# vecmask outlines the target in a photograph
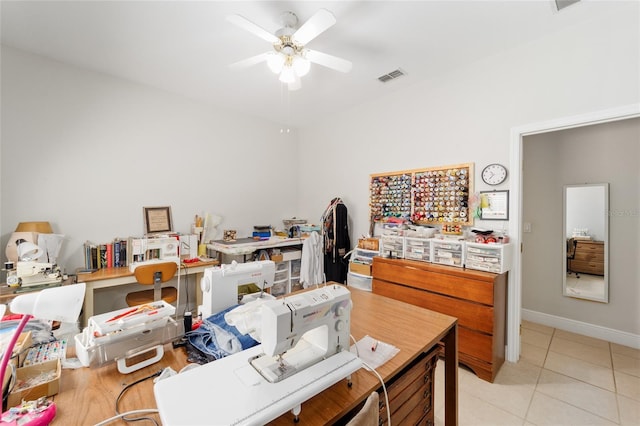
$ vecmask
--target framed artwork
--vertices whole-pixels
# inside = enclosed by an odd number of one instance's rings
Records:
[[[480,219],[485,220],[509,220],[509,190],[503,190],[499,191],[494,191],[480,192],[480,210],[481,212]]]
[[[152,234],[172,232],[172,224],[171,207],[167,206],[168,207],[143,207],[144,224],[145,228],[145,234]]]

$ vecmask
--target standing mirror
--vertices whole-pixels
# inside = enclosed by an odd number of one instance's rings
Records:
[[[563,290],[563,295],[573,297],[608,303],[608,228],[609,188],[608,183],[600,184],[566,185],[564,189],[564,219],[563,226],[566,255],[564,259]]]

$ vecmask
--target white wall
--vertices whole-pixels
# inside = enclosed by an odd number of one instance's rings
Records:
[[[282,226],[282,218],[296,216],[298,163],[282,164],[282,154],[295,159],[297,151],[296,134],[281,135],[278,125],[247,117],[234,115],[158,90],[52,61],[9,48],[2,47],[2,73],[1,244],[2,248],[19,221],[42,220],[51,222],[54,231],[67,235],[59,263],[70,273],[83,264],[82,245],[84,241],[107,242],[116,238],[143,234],[142,206],[171,206],[175,231],[188,232],[195,214],[212,213],[224,217],[219,229],[219,238],[223,229],[238,229],[238,236],[249,236],[254,225]]]
[[[299,185],[301,214],[310,218],[319,216],[333,196],[343,196],[353,222],[353,234],[358,235],[368,232],[368,186],[370,174],[391,171],[472,162],[476,164],[476,191],[492,189],[482,184],[478,174],[486,164],[494,162],[509,164],[509,129],[524,124],[634,103],[640,98],[638,4],[629,3],[609,14],[509,52],[489,58],[435,80],[425,81],[335,116],[300,130],[300,155],[303,166]],[[320,161],[311,161],[320,153],[326,153]],[[497,189],[510,189],[508,181]]]
[[[510,129],[528,124],[636,103],[640,102],[640,45],[639,6],[637,2],[621,5],[610,13],[511,51],[486,59],[437,79],[425,81],[301,130],[301,159],[310,158],[322,151],[328,155],[320,162],[306,161],[300,172],[300,213],[309,217],[320,214],[331,197],[341,195],[349,209],[354,237],[368,232],[369,222],[368,194],[370,173],[472,162],[476,164],[475,191],[491,189],[480,182],[479,173],[486,164],[496,162],[509,165]],[[616,327],[637,332],[637,328],[624,321],[616,321]],[[510,189],[512,199],[517,199],[517,188],[511,187],[509,179],[499,189]],[[488,222],[480,225],[495,229],[505,222]],[[555,161],[552,157],[544,159],[552,168]],[[556,234],[562,236],[561,224]]]
[[[571,238],[574,234],[574,230],[578,230],[596,241],[602,241],[605,239],[606,223],[603,213],[608,214],[605,204],[606,199],[605,186],[576,186],[565,188],[565,238]],[[568,164],[573,166],[584,167],[573,157],[568,160]]]

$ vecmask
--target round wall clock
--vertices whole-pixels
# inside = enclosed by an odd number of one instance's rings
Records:
[[[507,170],[502,164],[488,164],[483,170],[481,176],[483,180],[486,184],[492,185],[496,185],[500,184],[506,180],[507,174]]]

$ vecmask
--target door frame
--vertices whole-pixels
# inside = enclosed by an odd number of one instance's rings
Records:
[[[523,138],[526,136],[611,122],[640,117],[640,102],[620,107],[560,118],[547,121],[533,123],[512,128],[510,135],[510,166],[511,190],[518,196],[510,197],[509,207],[510,211],[509,228],[513,235],[515,250],[512,267],[509,274],[509,287],[507,305],[507,343],[505,357],[508,362],[517,362],[520,355],[520,332],[522,301],[522,272],[521,268],[522,246],[522,222],[523,160],[522,156],[523,144]]]

